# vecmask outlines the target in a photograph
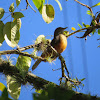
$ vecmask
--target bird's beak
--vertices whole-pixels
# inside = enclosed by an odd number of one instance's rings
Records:
[[[64,30],[67,28],[69,27],[65,27]]]
[[[63,31],[67,28],[69,27],[64,27],[66,28],[62,28],[62,32]]]

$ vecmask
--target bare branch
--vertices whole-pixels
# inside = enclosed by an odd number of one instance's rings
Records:
[[[34,12],[36,12],[33,8],[29,3],[28,0],[26,0],[27,5],[26,10],[28,8],[28,4]]]
[[[83,6],[87,7],[90,11],[92,15],[92,18],[94,16],[93,12],[91,8],[92,7],[90,7],[87,5],[80,2],[76,0],[73,1],[75,1]]]
[[[83,29],[80,29],[71,33],[67,36],[65,37],[68,37],[75,34],[75,33],[82,32],[80,31],[85,30],[89,28],[81,28]],[[88,27],[90,28],[92,27]]]
[[[34,48],[40,45],[41,43],[37,44],[35,44],[27,46],[20,48],[18,48],[14,50],[12,50],[0,51],[0,57],[1,55],[12,54],[17,54],[25,56],[30,57],[34,59],[41,59],[43,61],[48,61],[46,59],[38,56],[34,56],[33,54],[29,54],[24,52],[20,52],[28,49]]]

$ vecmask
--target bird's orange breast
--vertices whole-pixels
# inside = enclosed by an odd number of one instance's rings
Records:
[[[59,42],[53,47],[56,49],[58,53],[61,53],[66,49],[67,45],[67,40],[66,36],[65,36],[62,34],[60,34],[59,37]]]

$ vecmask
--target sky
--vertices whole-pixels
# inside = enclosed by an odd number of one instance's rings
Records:
[[[52,39],[53,38],[49,35],[53,35],[54,34],[54,30],[58,27],[68,27],[68,29],[66,30],[70,31],[71,29],[71,27],[75,27],[78,31],[79,28],[78,23],[82,25],[82,21],[83,22],[86,24],[90,24],[91,22],[91,17],[86,13],[88,9],[85,7],[81,6],[78,4],[73,0],[69,0],[67,1],[63,0],[59,0],[61,3],[63,9],[61,12],[58,5],[54,0],[49,0],[48,3],[49,4],[53,5],[55,10],[55,17],[53,21],[49,24],[45,23],[42,17],[34,5],[32,1],[33,0],[29,0],[29,1],[32,6],[37,12],[35,14],[34,11],[29,7],[27,11],[22,11],[25,17],[22,18],[22,25],[20,31],[20,40],[18,44],[21,47],[33,44],[36,39],[39,35],[44,34],[48,39]],[[84,82],[83,80],[83,84],[86,85],[80,90],[77,91],[84,93],[89,93],[92,95],[96,95],[100,97],[100,84],[99,86],[100,80],[100,54],[100,48],[97,48],[100,42],[96,40],[100,37],[96,32],[93,36],[91,33],[91,37],[87,37],[87,41],[84,40],[86,39],[81,39],[74,37],[77,36],[81,36],[85,33],[83,32],[80,33],[77,33],[69,37],[68,38],[68,45],[66,49],[62,54],[66,61],[66,64],[70,73],[70,75],[72,78],[76,78],[77,77],[79,79],[86,78]],[[61,70],[54,71],[51,69],[57,69],[61,67],[60,62],[58,59],[53,63],[51,63],[45,62],[47,63],[42,62],[33,72],[30,67],[29,71],[32,71],[32,73],[38,76],[55,83],[58,84],[59,84],[59,79],[61,76]],[[21,93],[19,99],[20,100],[33,100],[32,97],[32,93],[36,91],[33,89],[32,91],[32,86],[28,85],[24,86],[22,86]],[[7,13],[9,8],[9,7],[11,3],[15,2],[15,0],[5,0],[0,0],[0,8],[4,8]],[[90,6],[97,4],[99,2],[100,2],[99,0],[80,0],[81,2]],[[8,50],[13,49],[6,44],[6,42],[3,42],[3,44],[0,48],[0,50]],[[21,1],[21,5],[19,6],[17,11],[19,11],[21,9],[25,9],[26,5],[25,1],[23,0]],[[1,73],[0,75],[0,82],[4,83],[6,86],[6,79]],[[93,10],[94,14],[99,11],[100,7],[100,6],[93,8]],[[11,21],[11,16],[4,21],[5,24],[7,21]],[[30,52],[28,53],[32,53],[33,49],[32,49],[28,51]],[[33,59],[31,65],[35,64],[34,63]],[[5,18],[7,14],[6,12],[5,16]]]

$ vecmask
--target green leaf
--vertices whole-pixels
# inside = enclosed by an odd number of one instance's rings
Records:
[[[8,95],[7,88],[5,88],[2,93],[1,98],[0,96],[0,100],[13,100],[9,98],[8,99]]]
[[[18,31],[21,27],[21,19],[19,17],[18,19],[14,19],[13,22],[17,23],[17,25]]]
[[[61,11],[62,11],[62,7],[60,2],[58,0],[54,0],[58,3],[60,10]]]
[[[87,28],[91,26],[89,25],[87,25],[82,22],[83,26]]]
[[[4,24],[1,20],[0,22],[0,47],[2,44],[1,44],[4,40],[3,31]]]
[[[95,27],[96,24],[92,19],[92,23]]]
[[[87,14],[91,16],[92,16],[91,11],[89,10],[87,10]]]
[[[86,28],[90,27],[90,25],[86,25]]]
[[[64,33],[67,37],[69,35],[69,31],[64,31]]]
[[[98,29],[98,35],[100,35],[100,29]]]
[[[78,25],[81,29],[83,27],[78,23]]]
[[[86,26],[82,21],[83,26],[86,27]]]
[[[100,6],[100,2],[98,3],[91,7],[93,7]]]
[[[3,8],[0,8],[0,19],[3,17],[4,13],[5,12]]]
[[[20,12],[14,12],[13,14],[12,12],[12,17],[15,18],[15,19],[24,17],[24,15]]]
[[[80,80],[83,81],[87,78],[83,78],[83,79]]]
[[[31,58],[26,56],[22,56],[20,54],[17,60],[16,66],[21,69],[27,71],[28,71],[29,68],[31,64]]]
[[[92,32],[93,35],[96,31],[96,30],[95,28]]]
[[[7,76],[7,87],[8,91],[12,98],[17,99],[19,98],[21,87],[21,83],[20,83],[14,78],[10,76]]]
[[[6,41],[9,46],[14,47],[18,44],[20,38],[20,34],[19,29],[17,25],[17,22],[7,22],[4,27],[3,30],[4,37]]]
[[[36,88],[35,92],[40,93],[42,93],[43,90],[42,89],[38,90]]]
[[[21,0],[16,0],[16,5],[18,6],[20,4]]]
[[[9,8],[9,12],[14,12],[14,3],[12,3]]]
[[[38,10],[39,10],[40,14],[42,14],[42,9],[43,5],[45,2],[45,0],[32,0]]]
[[[2,91],[6,88],[4,84],[0,82],[0,90]]]
[[[54,17],[55,14],[54,9],[52,5],[44,5],[42,11],[42,16],[45,22],[49,24],[50,23],[53,21]]]

